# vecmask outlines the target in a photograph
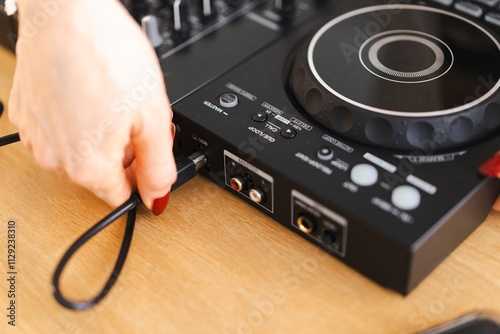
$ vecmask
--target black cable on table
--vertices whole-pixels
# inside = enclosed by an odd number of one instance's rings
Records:
[[[85,310],[95,305],[106,296],[113,286],[117,279],[123,267],[131,244],[136,218],[137,207],[142,203],[141,199],[137,193],[133,193],[128,200],[96,224],[75,241],[65,253],[59,263],[54,273],[52,281],[53,293],[56,300],[63,306],[75,310]],[[60,277],[67,263],[79,248],[98,233],[121,217],[127,213],[127,219],[122,244],[114,267],[109,277],[102,290],[93,298],[87,301],[71,301],[63,296],[60,289]]]
[[[0,147],[6,145],[19,141],[20,141],[20,138],[18,133],[15,133],[0,137]],[[4,110],[4,106],[2,102],[0,100],[0,118],[2,115]]]
[[[142,202],[138,193],[132,193],[131,197],[124,203],[109,214],[97,223],[75,241],[65,253],[57,266],[52,279],[53,293],[56,300],[64,307],[75,310],[85,310],[99,303],[109,292],[115,283],[124,265],[131,244],[136,218],[137,208]],[[113,269],[109,277],[102,290],[94,297],[87,301],[76,301],[67,299],[61,292],[60,285],[60,278],[62,273],[68,262],[80,247],[105,228],[117,220],[127,213],[126,224],[122,244],[116,261]],[[188,157],[181,156],[176,158],[177,180],[171,187],[172,191],[184,184],[195,176],[197,171],[207,164],[206,156],[200,152],[195,152]],[[0,138],[0,146],[2,146],[16,142],[20,140],[19,134],[15,133]],[[3,107],[0,101],[0,115]]]
[[[14,133],[14,134],[7,135],[2,137],[0,137],[0,147],[6,145],[19,141],[20,141],[20,138],[18,133]]]
[[[131,242],[135,223],[137,207],[142,203],[139,194],[134,193],[127,201],[96,224],[73,243],[63,256],[55,271],[52,281],[54,298],[63,306],[75,310],[83,310],[91,307],[95,305],[106,296],[116,281],[124,264]],[[99,294],[89,301],[72,301],[65,298],[61,293],[59,284],[61,274],[68,262],[78,249],[94,236],[126,213],[128,213],[123,242],[116,262],[112,272],[108,280]],[[197,171],[206,164],[206,156],[200,152],[195,152],[187,157],[181,156],[176,158],[177,180],[171,187],[171,191],[176,189],[194,177]]]

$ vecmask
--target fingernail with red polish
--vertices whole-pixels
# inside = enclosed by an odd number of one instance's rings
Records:
[[[167,206],[169,199],[169,197],[170,193],[167,193],[164,197],[156,199],[153,202],[152,209],[152,213],[157,216],[161,215],[163,213]]]
[[[496,154],[496,155],[481,165],[479,169],[480,173],[488,177],[500,177],[500,154]]]

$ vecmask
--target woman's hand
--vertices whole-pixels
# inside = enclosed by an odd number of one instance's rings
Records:
[[[139,27],[117,0],[71,0],[54,7],[59,2],[38,0],[18,0],[20,23],[17,50],[17,64],[9,106],[9,118],[19,129],[22,142],[31,149],[38,164],[45,168],[64,170],[72,181],[90,190],[112,206],[118,206],[126,200],[136,185],[146,206],[153,209],[153,202],[158,199],[153,211],[157,214],[164,210],[165,198],[177,175],[172,151],[173,139],[171,124],[172,114],[159,64],[153,49]],[[44,8],[50,3],[52,8]]]

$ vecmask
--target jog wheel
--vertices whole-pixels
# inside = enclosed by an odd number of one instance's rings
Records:
[[[453,13],[430,7],[407,5],[382,5],[359,9],[342,15],[328,22],[301,45],[295,53],[288,83],[297,101],[307,114],[325,128],[341,136],[366,144],[398,151],[424,150],[428,153],[466,146],[499,132],[500,126],[500,44],[495,34],[477,23]]]

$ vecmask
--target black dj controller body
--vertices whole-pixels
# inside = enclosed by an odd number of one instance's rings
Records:
[[[500,106],[497,102],[499,77],[496,65],[478,75],[471,94],[450,102],[449,113],[436,111],[415,115],[379,112],[355,103],[334,92],[331,98],[312,85],[316,77],[307,66],[297,65],[302,53],[311,54],[310,41],[322,27],[339,17],[348,19],[360,15],[371,15],[365,24],[356,24],[344,31],[346,38],[330,47],[358,60],[360,47],[374,36],[397,30],[392,27],[401,13],[413,11],[448,17],[479,27],[492,39],[498,40],[500,28],[494,20],[500,13],[495,1],[468,2],[462,1],[389,1],[359,0],[337,1],[298,0],[294,1],[209,1],[217,14],[201,20],[200,2],[173,1],[165,8],[162,1],[154,2],[138,9],[137,2],[124,2],[139,20],[152,12],[159,20],[160,41],[156,48],[164,74],[177,128],[174,151],[177,155],[203,151],[209,163],[201,172],[240,199],[249,203],[289,229],[380,284],[403,294],[409,293],[485,219],[500,188],[498,180],[485,178],[478,173],[478,167],[500,148]],[[398,36],[399,40],[386,40],[380,48],[392,43],[415,41],[434,50],[437,60],[442,58],[437,43],[424,32],[434,21],[425,19],[400,29],[406,31],[417,31],[417,37]],[[414,100],[407,98],[408,110],[424,100],[436,99],[436,90],[449,95],[444,85],[424,87],[426,82],[436,82],[439,78],[416,81]],[[364,89],[377,93],[377,86],[366,88],[366,81],[360,78],[358,87],[349,77],[350,90]],[[337,61],[332,55],[330,66],[344,68],[349,76],[350,62]],[[330,128],[330,119],[348,125],[349,131],[335,131],[336,122]],[[412,80],[412,69],[386,75],[401,75],[401,80]],[[186,16],[180,24],[164,23],[178,14]],[[378,94],[384,102],[391,98],[391,92],[386,90]],[[467,39],[460,30],[443,34]],[[391,84],[399,80],[379,79],[385,74],[372,73],[374,77]],[[455,128],[462,129],[472,129],[465,135],[456,135]],[[455,52],[453,60],[458,65],[462,58]],[[309,106],[318,106],[318,111],[304,110]],[[341,77],[331,79],[342,85]],[[174,6],[184,6],[176,14]],[[443,36],[443,45],[451,43]],[[329,48],[324,59],[329,62]],[[452,70],[439,75],[445,78]],[[311,79],[302,78],[306,71]],[[447,27],[433,27],[437,31]],[[479,110],[471,116],[471,109]],[[396,84],[408,87],[406,82]],[[229,203],[213,203],[223,206]]]

